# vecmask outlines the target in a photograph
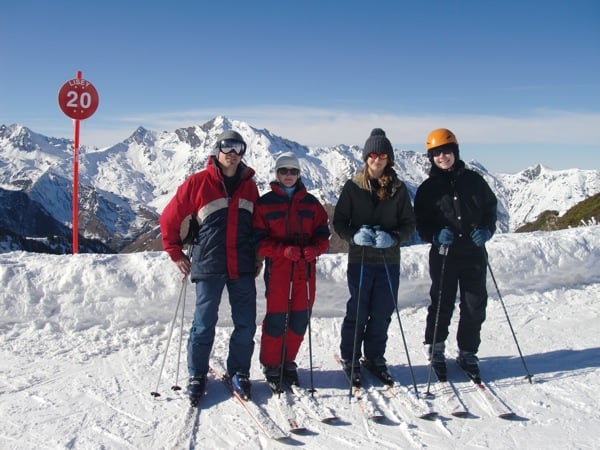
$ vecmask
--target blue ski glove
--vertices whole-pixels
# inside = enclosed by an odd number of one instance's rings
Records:
[[[480,247],[484,245],[492,236],[492,234],[488,229],[484,228],[480,228],[475,230],[470,235],[472,240],[477,247]]]
[[[441,245],[448,246],[452,244],[454,240],[454,234],[450,229],[446,227],[441,230],[437,235],[434,235],[433,239],[433,243],[436,245]]]
[[[355,234],[353,237],[354,244],[361,246],[366,246],[371,247],[375,245],[375,233],[372,229],[365,225],[363,225]]]
[[[375,237],[375,243],[374,247],[381,249],[387,248],[393,246],[395,242],[394,238],[388,233],[381,230],[377,230]]]

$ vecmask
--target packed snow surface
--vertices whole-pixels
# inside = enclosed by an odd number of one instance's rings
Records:
[[[600,306],[600,226],[591,226],[568,230],[522,234],[497,234],[488,244],[489,262],[499,289],[488,274],[489,304],[479,352],[482,374],[492,390],[516,413],[516,420],[508,421],[494,416],[452,362],[449,373],[470,413],[468,418],[454,418],[433,400],[440,417],[433,421],[420,420],[376,389],[374,397],[388,417],[383,423],[368,422],[348,396],[348,385],[333,358],[339,347],[340,327],[348,296],[345,275],[346,255],[332,253],[319,258],[317,298],[311,325],[313,380],[316,398],[339,415],[337,424],[324,424],[308,416],[303,418],[308,431],[280,443],[265,437],[221,382],[210,377],[199,413],[190,415],[189,403],[182,391],[171,390],[172,385],[186,386],[185,346],[194,302],[194,285],[183,282],[173,263],[162,252],[113,255],[81,254],[60,256],[20,252],[0,253],[0,449],[228,449],[287,448],[294,444],[312,449],[450,448],[593,449],[600,443]],[[398,315],[392,317],[386,356],[393,374],[408,389],[426,392],[429,371],[422,347],[429,283],[426,245],[403,248]],[[282,426],[286,427],[263,380],[258,358],[259,326],[251,374],[255,402]],[[225,359],[231,327],[227,298],[224,294],[212,358],[214,362]],[[300,382],[307,388],[311,382],[308,338],[299,352]],[[264,313],[264,282],[258,277],[258,324]],[[457,310],[447,345],[447,358],[456,353],[455,331]],[[183,322],[175,310],[180,293],[184,301]],[[533,375],[532,384],[525,379],[526,369]],[[391,301],[383,291],[380,301]],[[150,393],[156,390],[162,395],[155,398]]]

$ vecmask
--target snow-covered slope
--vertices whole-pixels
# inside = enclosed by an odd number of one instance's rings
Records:
[[[495,235],[488,245],[491,266],[534,384],[526,383],[524,369],[491,278],[488,284],[490,298],[480,351],[482,373],[493,389],[517,414],[517,420],[508,422],[493,416],[451,364],[451,375],[472,415],[465,419],[454,418],[433,400],[442,417],[433,422],[418,419],[380,394],[374,395],[389,419],[382,424],[366,423],[356,405],[349,402],[347,385],[332,356],[339,345],[340,327],[348,295],[345,277],[345,255],[323,255],[318,261],[317,295],[312,323],[313,377],[317,398],[338,413],[339,425],[327,425],[307,418],[308,432],[281,443],[267,440],[218,380],[210,379],[198,418],[188,417],[188,402],[181,392],[170,391],[171,385],[186,385],[185,344],[194,303],[194,286],[182,285],[179,273],[164,253],[54,256],[20,252],[0,254],[0,414],[0,448],[19,450],[60,449],[224,449],[289,448],[291,443],[307,449],[338,448],[377,449],[394,448],[593,449],[600,440],[600,337],[596,330],[600,315],[600,226],[550,232]],[[426,244],[403,249],[399,302],[399,314],[419,392],[425,392],[428,366],[421,349],[429,285]],[[408,387],[413,383],[397,318],[393,317],[386,356],[394,375]],[[259,327],[251,373],[255,399],[279,424],[284,425],[264,383],[258,360]],[[225,294],[212,358],[214,362],[226,356],[231,323]],[[308,340],[304,342],[298,357],[301,384],[310,386]],[[182,335],[175,306],[184,286],[186,305]],[[264,282],[258,278],[259,323],[264,313]],[[455,317],[446,356],[455,354]],[[155,399],[149,393],[157,389],[163,395]],[[167,343],[172,324],[175,328],[167,351]],[[160,369],[165,353],[167,362],[161,375]]]

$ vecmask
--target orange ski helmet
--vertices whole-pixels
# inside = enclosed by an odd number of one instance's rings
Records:
[[[449,130],[445,128],[439,128],[430,132],[427,138],[426,142],[426,146],[427,152],[434,148],[444,145],[452,143],[458,146],[458,142],[456,136]]]

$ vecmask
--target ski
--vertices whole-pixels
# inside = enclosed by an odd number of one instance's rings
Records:
[[[455,417],[464,418],[469,416],[469,412],[467,407],[458,395],[455,387],[450,381],[446,380],[442,381],[438,379],[438,382],[436,383],[437,391],[434,395],[437,403],[443,405],[445,411],[446,411],[451,415]]]
[[[358,405],[360,410],[367,419],[376,422],[380,422],[386,419],[385,415],[374,400],[372,399],[368,390],[363,387],[351,386],[352,398]],[[341,368],[350,386],[351,381],[348,375],[343,369],[343,363],[339,355],[335,354],[334,358]]]
[[[311,415],[321,422],[329,424],[336,422],[338,418],[332,410],[324,405],[311,393],[305,389],[297,385],[291,385],[291,390],[294,396]]]
[[[291,391],[287,389],[284,389],[278,392],[270,387],[272,394],[272,400],[276,405],[281,415],[287,423],[290,432],[296,434],[303,434],[307,432],[307,428],[304,426],[303,421],[298,417],[304,414],[297,414],[297,405],[296,405]]]
[[[393,399],[401,404],[406,409],[418,418],[426,420],[434,420],[437,418],[438,414],[432,407],[430,403],[420,397],[418,397],[407,390],[399,382],[394,382],[393,386],[384,385],[385,389]]]
[[[407,410],[416,417],[426,420],[435,420],[437,416],[437,412],[433,410],[432,406],[425,400],[413,394],[406,388],[398,382],[394,380],[392,386],[382,383],[382,389],[388,393],[388,397],[399,404],[403,409]],[[374,380],[382,381],[377,376],[365,368],[363,371],[363,378],[367,379],[372,386]]]
[[[175,434],[170,442],[172,444],[172,448],[196,448],[197,433],[200,427],[200,422],[199,422],[201,410],[200,408],[194,406],[190,406],[184,418],[183,424],[181,428],[175,432]]]
[[[494,392],[490,390],[486,383],[480,379],[479,380],[475,380],[462,368],[458,362],[456,362],[458,367],[462,370],[467,377],[474,385],[480,397],[487,406],[496,416],[507,420],[511,420],[517,418],[516,413],[498,396]]]
[[[223,371],[213,366],[210,366],[210,370],[214,377],[222,381],[232,395],[249,415],[260,430],[262,432],[268,437],[274,440],[280,441],[289,439],[290,436],[280,428],[278,424],[262,409],[253,400],[245,400],[236,392]]]
[[[443,404],[444,410],[454,417],[465,418],[469,416],[469,412],[467,407],[459,396],[458,391],[452,382],[448,378],[445,362],[444,361],[443,369],[443,373],[440,374],[436,369],[435,365],[431,365],[429,368],[435,375],[437,382],[433,384],[436,386],[436,392],[434,393],[428,391],[426,394],[426,398],[432,398],[436,399],[436,404]]]

